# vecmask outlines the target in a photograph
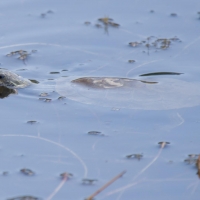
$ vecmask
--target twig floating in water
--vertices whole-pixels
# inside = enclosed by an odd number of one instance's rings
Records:
[[[70,173],[65,172],[59,175],[62,177],[62,182],[57,186],[53,192],[46,200],[51,200],[59,191],[63,186],[68,179],[70,179],[73,175]]]
[[[122,172],[116,176],[108,182],[95,192],[87,198],[85,199],[88,200],[93,200],[94,197],[101,192],[115,181],[121,177],[126,173],[126,170]]]

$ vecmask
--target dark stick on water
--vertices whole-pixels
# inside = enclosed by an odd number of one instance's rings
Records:
[[[122,172],[116,176],[108,182],[95,192],[87,198],[85,199],[88,200],[92,200],[95,196],[101,192],[115,181],[121,177],[126,173],[126,170]]]

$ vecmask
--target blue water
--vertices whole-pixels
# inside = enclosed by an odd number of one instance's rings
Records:
[[[89,0],[83,1],[45,0],[41,1],[7,0],[0,0],[0,11],[0,58],[1,68],[5,68],[27,78],[39,81],[38,85],[18,90],[18,95],[12,95],[0,100],[1,113],[0,156],[1,161],[0,168],[0,199],[6,199],[29,195],[43,199],[83,199],[87,197],[123,170],[127,170],[125,175],[95,197],[95,199],[113,199],[117,200],[126,199],[161,199],[166,200],[170,199],[195,200],[199,198],[199,179],[196,174],[197,170],[194,164],[187,165],[184,161],[189,154],[198,154],[199,150],[200,106],[179,109],[150,111],[115,107],[111,105],[107,107],[83,104],[69,99],[57,100],[60,95],[55,92],[56,79],[65,76],[112,76],[134,78],[144,73],[148,73],[157,71],[180,72],[185,74],[173,78],[185,81],[194,81],[199,82],[199,49],[200,43],[199,28],[200,22],[198,14],[200,2],[196,0],[190,1],[183,0],[171,1],[146,0],[136,1],[93,1]],[[153,47],[148,50],[145,46],[129,47],[129,42],[141,42],[151,36],[158,38],[172,38],[177,36],[182,42],[173,42],[167,50],[157,50]],[[96,28],[95,24],[100,23],[98,19],[107,16],[111,18],[121,27]],[[21,49],[28,51],[37,50],[24,61],[17,59],[18,55],[7,58],[6,54]],[[41,92],[48,92],[52,102],[44,102],[38,99]],[[99,180],[93,185],[82,185],[82,178],[95,179]],[[72,173],[73,177],[65,182],[59,177],[62,172]],[[128,159],[125,156],[138,153],[143,155],[142,160]],[[36,173],[32,176],[27,176],[19,172],[24,168],[28,168]],[[157,142],[166,141],[171,143],[161,151]],[[104,135],[89,135],[88,131],[99,131]],[[26,122],[31,120],[35,120],[34,125]],[[128,63],[128,60],[135,60],[135,63]],[[85,26],[86,20],[92,23]],[[53,75],[49,72],[61,72]],[[176,18],[170,15],[176,13]],[[8,171],[8,176],[2,173]]]

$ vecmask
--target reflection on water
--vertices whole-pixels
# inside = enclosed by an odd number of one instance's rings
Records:
[[[17,91],[14,89],[10,89],[6,87],[2,86],[0,86],[0,98],[4,98],[7,97],[11,94],[17,94]]]

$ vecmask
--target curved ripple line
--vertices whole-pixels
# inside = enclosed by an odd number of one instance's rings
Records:
[[[19,135],[10,134],[6,135],[0,135],[2,137],[25,137],[37,139],[42,140],[46,142],[48,142],[58,146],[64,149],[70,153],[75,157],[76,157],[78,161],[79,161],[84,169],[84,177],[87,177],[88,171],[86,164],[84,162],[75,152],[63,145],[48,139],[41,137],[36,136],[24,135]]]
[[[100,54],[85,50],[84,50],[77,48],[72,47],[64,45],[55,44],[51,43],[42,43],[35,42],[31,43],[28,43],[16,44],[4,46],[0,47],[0,49],[4,49],[14,47],[25,46],[36,45],[51,46],[59,47],[77,50],[82,52],[90,54],[97,55],[99,56]]]

